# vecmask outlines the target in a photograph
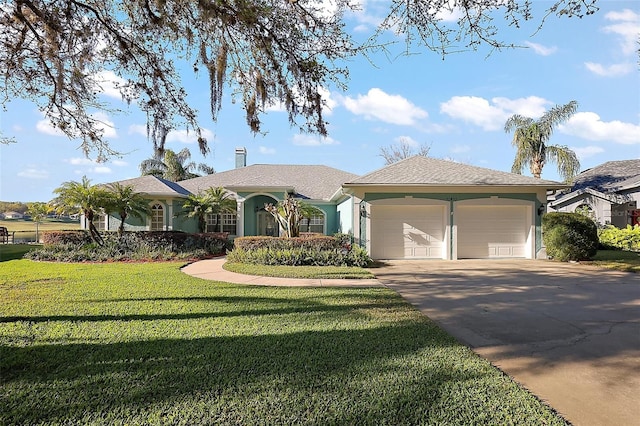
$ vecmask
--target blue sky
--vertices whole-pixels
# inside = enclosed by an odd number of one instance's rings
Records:
[[[167,147],[177,151],[185,147],[191,149],[193,161],[206,163],[221,171],[234,168],[234,147],[245,146],[248,152],[248,164],[322,164],[359,174],[367,173],[383,166],[379,148],[403,139],[416,145],[429,144],[431,156],[509,172],[515,152],[510,143],[513,136],[502,131],[506,119],[514,113],[536,118],[552,106],[575,100],[579,103],[578,113],[555,132],[551,143],[569,146],[577,152],[584,170],[610,160],[640,158],[640,75],[637,52],[640,29],[639,1],[601,0],[599,13],[582,19],[550,19],[537,34],[533,23],[518,30],[505,26],[500,34],[501,39],[518,44],[525,48],[490,53],[487,49],[452,54],[444,58],[434,53],[414,49],[416,55],[399,56],[404,46],[400,39],[390,59],[382,55],[372,57],[376,66],[361,58],[350,61],[350,78],[346,92],[327,87],[325,96],[330,135],[326,138],[300,134],[289,126],[286,113],[273,107],[263,119],[264,135],[254,136],[245,125],[244,113],[227,95],[217,124],[209,116],[208,81],[204,76],[194,80],[190,74],[183,76],[190,103],[200,111],[201,124],[209,140],[211,152],[206,158],[201,156],[193,138],[182,131],[170,133]],[[0,201],[47,201],[54,197],[52,191],[64,181],[80,180],[84,174],[95,183],[111,182],[139,176],[138,166],[141,161],[152,156],[152,144],[146,139],[145,116],[134,106],[119,105],[119,94],[110,92],[105,84],[105,97],[127,112],[119,115],[101,115],[103,121],[112,125],[104,130],[113,147],[127,155],[100,164],[84,157],[77,141],[58,135],[32,103],[13,99],[0,114],[0,130],[4,136],[14,136],[18,143],[0,146]],[[383,15],[384,2],[366,1],[361,11],[348,17],[347,28],[357,37],[371,34]],[[554,164],[548,164],[543,171],[543,179],[559,180]],[[550,1],[538,1],[536,7],[548,7]]]

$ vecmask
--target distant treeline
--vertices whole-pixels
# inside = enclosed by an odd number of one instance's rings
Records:
[[[24,214],[27,210],[29,206],[25,203],[21,202],[12,202],[0,201],[0,213],[11,212],[16,212]]]

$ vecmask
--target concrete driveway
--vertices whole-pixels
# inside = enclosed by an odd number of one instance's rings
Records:
[[[381,282],[396,291],[454,336],[514,378],[576,425],[640,425],[640,274],[607,271],[583,265],[527,260],[466,260],[460,261],[389,261],[387,265],[373,271]]]

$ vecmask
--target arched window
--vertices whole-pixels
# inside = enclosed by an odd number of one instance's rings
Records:
[[[305,218],[301,220],[300,225],[300,232],[308,232],[325,234],[325,218],[323,214],[314,215],[309,219]]]
[[[585,203],[586,204],[582,204],[575,208],[574,212],[577,213],[581,214],[592,219],[595,219],[595,215],[593,210],[591,206],[590,205]]]
[[[156,203],[151,207],[150,228],[151,231],[160,231],[164,230],[164,210],[161,204]]]

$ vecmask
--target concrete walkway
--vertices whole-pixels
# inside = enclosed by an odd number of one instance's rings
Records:
[[[330,287],[334,286],[357,287],[379,287],[383,285],[376,279],[306,279],[284,278],[267,277],[241,274],[224,270],[223,265],[227,259],[223,257],[195,262],[182,268],[183,272],[189,275],[203,279],[221,281],[231,283],[267,286],[311,287]]]
[[[260,277],[233,273],[223,270],[224,257],[194,263],[183,268],[183,272],[201,278],[242,284],[280,286],[385,286],[394,290],[459,340],[490,361],[555,409],[573,424],[580,426],[600,425],[633,426],[640,425],[640,275],[598,269],[583,265],[528,260],[392,261],[373,271],[378,279],[364,280],[316,279],[312,280]]]

